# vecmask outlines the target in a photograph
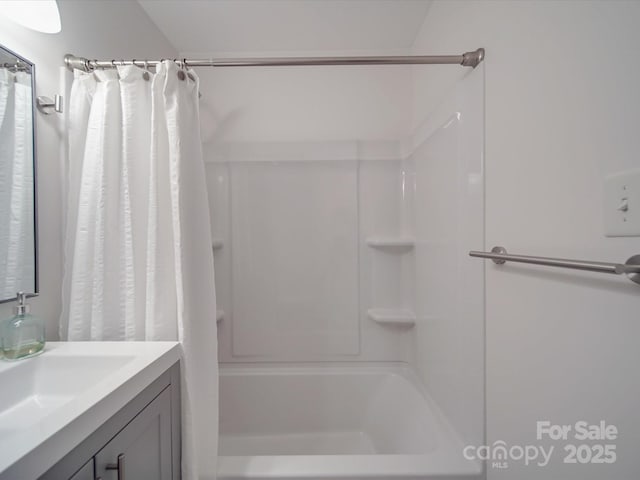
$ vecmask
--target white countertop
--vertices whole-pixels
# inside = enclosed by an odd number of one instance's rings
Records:
[[[179,359],[180,351],[178,342],[51,342],[46,345],[44,353],[34,358],[12,362],[0,361],[0,467],[0,480],[24,480],[35,479],[44,473],[129,402]],[[20,401],[26,394],[29,400]],[[33,377],[31,383],[23,380]]]

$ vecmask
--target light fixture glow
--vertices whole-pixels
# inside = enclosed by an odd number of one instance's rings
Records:
[[[44,33],[57,33],[61,31],[61,24],[58,6],[55,0],[1,0],[0,14],[25,27]]]

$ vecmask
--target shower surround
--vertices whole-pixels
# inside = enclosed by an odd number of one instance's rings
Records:
[[[484,177],[483,164],[484,74],[482,64],[456,84],[426,120],[407,137],[389,141],[219,142],[205,144],[218,303],[220,379],[220,442],[219,477],[226,480],[245,478],[341,479],[482,478],[484,465],[463,458],[463,446],[484,444],[484,265],[467,258],[466,251],[484,243]]]

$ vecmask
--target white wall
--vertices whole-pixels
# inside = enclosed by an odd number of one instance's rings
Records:
[[[0,44],[20,54],[36,64],[36,94],[51,96],[57,93],[63,94],[60,80],[64,54],[69,53],[98,59],[129,58],[171,57],[175,55],[173,48],[146,15],[136,1],[106,2],[74,0],[58,0],[63,30],[57,34],[43,34],[19,26],[0,16]],[[47,338],[51,340],[58,338],[58,322],[61,306],[63,197],[62,192],[64,159],[62,147],[65,139],[63,115],[52,115],[46,117],[36,112],[37,125],[38,175],[38,202],[40,297],[31,300],[33,313],[42,317],[46,321]],[[0,318],[11,315],[11,306],[5,304],[0,307]]]
[[[604,238],[602,180],[606,174],[640,166],[640,135],[640,65],[635,60],[640,39],[640,2],[522,1],[435,1],[414,47],[415,53],[446,53],[486,47],[486,246],[501,245],[517,253],[622,262],[640,250],[639,238]],[[507,470],[488,468],[488,478],[548,479],[555,478],[627,479],[640,477],[640,416],[637,412],[640,383],[638,374],[640,326],[638,314],[640,289],[626,279],[516,265],[501,267],[486,263],[487,403],[487,441],[505,440],[509,445],[536,444],[536,420],[570,424],[583,419],[594,423],[603,420],[618,426],[617,461],[614,465],[563,465],[563,442],[552,443],[556,448],[551,465],[545,467],[527,466],[511,461]],[[414,125],[438,102],[437,94],[463,74],[460,70],[422,69],[416,71]]]
[[[411,108],[410,67],[345,66],[341,67],[282,67],[198,69],[202,90],[201,113],[205,154],[212,144],[228,142],[305,142],[369,140],[396,140],[406,133],[408,125],[407,111]],[[212,55],[192,53],[188,57],[207,58]],[[322,56],[324,52],[313,53]],[[268,54],[277,56],[278,52]],[[298,52],[298,56],[307,54]]]

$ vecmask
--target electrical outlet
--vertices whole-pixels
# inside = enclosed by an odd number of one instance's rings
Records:
[[[610,175],[605,178],[604,189],[604,213],[605,235],[609,237],[628,236],[640,236],[640,169],[635,169]]]

